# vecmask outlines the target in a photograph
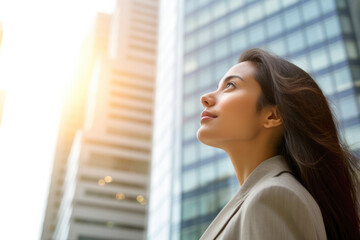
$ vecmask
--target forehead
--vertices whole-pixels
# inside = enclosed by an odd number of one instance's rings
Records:
[[[255,68],[254,64],[248,61],[244,61],[246,62],[241,62],[234,65],[227,71],[224,77],[224,80],[227,76],[234,75],[238,75],[240,76],[244,79],[248,78],[252,78],[255,70]]]

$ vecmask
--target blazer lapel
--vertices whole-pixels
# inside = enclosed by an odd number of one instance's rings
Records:
[[[291,171],[285,160],[285,158],[281,155],[276,155],[260,163],[251,173],[240,188],[229,202],[225,206],[219,213],[209,226],[199,240],[209,240],[216,239],[217,237],[226,226],[227,224],[238,210],[240,209],[242,204],[245,200],[250,190],[256,185],[262,182],[266,179],[270,177],[275,176],[279,174],[284,171],[291,172]]]

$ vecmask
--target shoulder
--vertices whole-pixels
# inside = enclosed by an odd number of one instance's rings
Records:
[[[254,201],[266,199],[279,200],[285,201],[291,204],[291,200],[305,204],[310,207],[318,208],[316,201],[303,185],[291,174],[287,172],[285,172],[278,176],[269,178],[258,184],[250,191],[246,202],[250,202],[254,203]]]
[[[326,233],[320,209],[316,202],[309,192],[289,173],[283,173],[277,177],[273,177],[268,179],[254,187],[249,193],[241,208],[241,215],[240,223],[243,230],[243,234],[251,233],[252,234],[259,234],[259,238],[266,235],[277,237],[282,237],[290,239],[325,239]]]

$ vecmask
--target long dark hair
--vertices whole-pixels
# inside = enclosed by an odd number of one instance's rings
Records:
[[[344,141],[339,138],[338,125],[335,121],[326,98],[317,84],[309,74],[297,66],[282,58],[259,48],[245,50],[239,58],[239,62],[248,61],[255,63],[257,69],[254,77],[261,87],[262,91],[257,103],[257,112],[267,105],[276,105],[282,118],[284,130],[284,134],[279,144],[278,153],[283,155],[301,184],[307,189],[317,202],[321,210],[327,234],[328,239],[360,239],[359,200],[357,193],[359,182],[358,174],[360,169],[358,160]]]

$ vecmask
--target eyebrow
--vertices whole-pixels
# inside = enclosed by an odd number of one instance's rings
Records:
[[[237,78],[243,81],[245,81],[241,76],[237,75],[230,75],[228,76],[224,79],[223,84],[224,84],[229,81],[229,80],[233,78]],[[217,88],[219,88],[219,84],[218,83]]]

